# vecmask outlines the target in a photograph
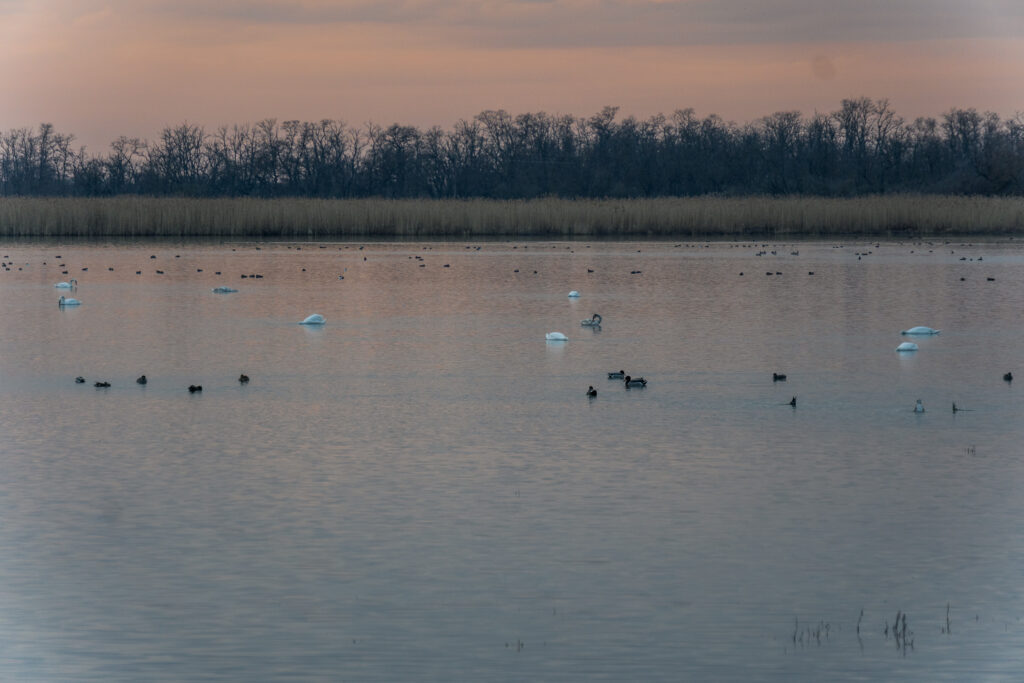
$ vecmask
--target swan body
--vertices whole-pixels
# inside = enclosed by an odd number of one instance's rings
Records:
[[[637,378],[633,378],[627,375],[624,379],[624,383],[627,388],[635,387],[638,388],[642,388],[646,386],[647,380],[642,377]]]
[[[594,313],[591,319],[585,319],[580,322],[581,326],[588,327],[600,327],[602,321],[602,317],[599,313]]]
[[[906,330],[901,331],[901,335],[933,335],[938,334],[942,331],[924,326],[917,326]]]
[[[615,372],[607,372],[608,379],[624,379],[625,375],[624,371],[622,370]]]
[[[319,325],[325,323],[325,319],[322,315],[318,314],[312,314],[299,323],[306,325]]]
[[[899,345],[896,349],[896,351],[901,352],[910,352],[917,351],[919,348],[917,344],[910,342],[904,342]]]
[[[237,289],[234,289],[227,286],[219,286],[212,289],[211,291],[215,293],[234,293],[238,291]]]
[[[76,306],[82,304],[79,300],[72,298],[67,298],[62,295],[59,300],[57,304],[61,307],[66,306]]]
[[[545,335],[546,341],[568,341],[568,337],[564,334],[560,332],[550,332]]]
[[[55,288],[66,289],[76,289],[78,284],[76,279],[72,279],[67,282],[60,282],[54,285]]]
[[[580,297],[580,293],[576,290],[573,290],[569,292],[568,297],[571,298],[576,298]]]

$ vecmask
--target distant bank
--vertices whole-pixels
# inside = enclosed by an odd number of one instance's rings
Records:
[[[1005,237],[1024,235],[1024,198],[911,195],[891,195],[845,199],[810,197],[710,197],[621,200],[555,199],[523,200],[254,199],[238,198],[197,199],[124,196],[108,198],[0,198],[0,238],[115,239],[159,238],[248,240],[409,239],[465,240],[477,238],[620,239],[782,239],[858,237],[872,238]]]

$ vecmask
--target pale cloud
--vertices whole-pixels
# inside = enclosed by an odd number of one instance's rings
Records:
[[[972,106],[1009,115],[1024,108],[1023,2],[1016,0],[481,0],[330,1],[324,0],[0,0],[0,130],[50,121],[97,149],[121,134],[151,137],[163,126],[187,120],[213,126],[271,118],[341,118],[358,125],[369,121],[449,126],[486,108],[588,115],[609,104],[640,117],[687,107],[746,122],[778,110],[829,111],[847,96],[887,97],[903,116],[937,115],[953,106]]]
[[[721,45],[837,41],[904,42],[910,40],[1024,37],[1024,2],[1017,0],[465,0],[199,0],[45,0],[38,5],[60,5],[66,16],[79,16],[104,8],[139,21],[172,21],[194,24],[215,22],[221,25],[325,26],[380,24],[422,28],[451,42],[508,47],[543,47],[683,45]],[[6,4],[19,5],[18,0],[6,0]]]

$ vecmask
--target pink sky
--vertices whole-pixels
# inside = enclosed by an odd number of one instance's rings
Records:
[[[780,110],[833,112],[845,97],[887,98],[902,117],[937,116],[952,107],[973,107],[1009,117],[1024,109],[1024,1],[1010,0],[331,0],[0,0],[0,131],[49,122],[98,153],[120,134],[154,138],[162,127],[188,121],[208,128],[263,119],[341,119],[352,125],[401,123],[447,128],[486,109],[589,116],[607,105],[620,106],[620,114],[642,117],[687,108],[743,123]]]

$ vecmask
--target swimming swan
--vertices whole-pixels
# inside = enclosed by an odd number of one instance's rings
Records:
[[[235,293],[239,290],[231,288],[227,286],[219,286],[210,290],[215,293]]]
[[[302,320],[300,324],[309,325],[319,325],[325,323],[325,319],[322,315],[318,314],[313,314]]]
[[[79,300],[72,298],[67,298],[62,295],[58,302],[59,307],[70,306],[76,306],[82,304]]]
[[[60,282],[54,285],[55,288],[68,289],[76,289],[78,283],[76,279],[72,279],[68,282]]]
[[[545,335],[546,341],[568,341],[568,337],[560,332],[550,332]]]
[[[917,326],[909,329],[901,331],[901,335],[933,335],[938,334],[942,331],[924,326]]]
[[[901,352],[910,352],[917,351],[919,347],[917,344],[909,342],[904,342],[899,345],[896,349],[896,351]]]
[[[573,290],[569,292],[568,297],[573,298],[580,298],[580,294],[577,290]]]
[[[600,327],[602,321],[602,317],[599,313],[594,313],[591,319],[585,319],[580,322],[581,326],[588,327]]]

